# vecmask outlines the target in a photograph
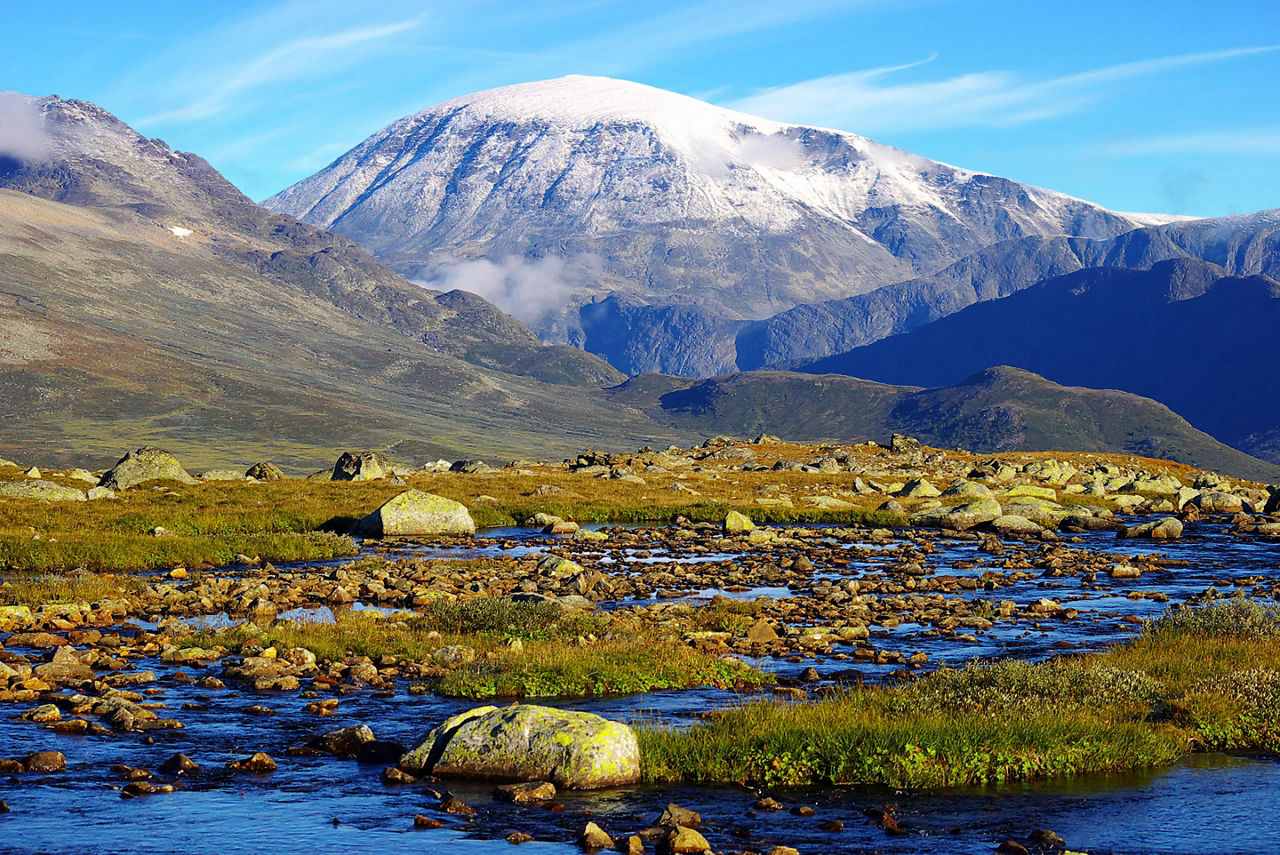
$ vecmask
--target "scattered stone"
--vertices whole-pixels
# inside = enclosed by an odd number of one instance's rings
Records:
[[[466,816],[472,816],[477,813],[476,809],[463,801],[453,794],[448,794],[441,800],[440,809],[450,814]]]
[[[232,761],[227,764],[228,768],[235,771],[244,771],[258,773],[268,773],[273,772],[278,768],[276,763],[268,754],[261,752],[256,752],[248,758]]]
[[[701,853],[709,852],[711,847],[703,835],[691,827],[679,826],[670,831],[664,841],[663,851],[672,855],[701,855]]]
[[[586,851],[595,851],[603,849],[610,849],[614,847],[614,840],[594,822],[588,822],[579,837],[579,845]]]
[[[503,785],[496,787],[493,794],[494,799],[517,804],[528,804],[552,801],[556,796],[557,790],[554,784],[546,781],[532,781],[527,782]]]
[[[178,753],[162,763],[158,768],[161,773],[169,777],[188,776],[198,774],[201,767],[185,754]]]
[[[40,773],[52,773],[64,771],[66,767],[65,757],[59,750],[44,751],[29,753],[23,762],[26,771]]]
[[[702,822],[700,814],[681,807],[673,803],[669,803],[655,824],[660,827],[669,828],[685,827],[696,828],[700,826]]]
[[[79,489],[43,480],[28,480],[30,481],[0,482],[0,497],[13,498],[29,498],[47,502],[76,501],[86,501],[86,494]]]
[[[245,477],[260,481],[278,481],[287,479],[285,473],[273,463],[267,461],[258,463],[249,468],[245,473]]]

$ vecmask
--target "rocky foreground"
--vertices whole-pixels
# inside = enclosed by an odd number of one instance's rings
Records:
[[[25,750],[1,761],[18,783],[60,773],[77,749],[72,735],[125,742],[179,739],[196,755],[209,715],[230,703],[269,717],[285,700],[313,719],[341,715],[351,699],[595,696],[657,688],[757,689],[799,700],[838,695],[845,687],[928,671],[940,661],[995,655],[1045,656],[1119,641],[1167,602],[1197,602],[1226,587],[1257,599],[1277,596],[1275,574],[1250,565],[1197,568],[1168,550],[1280,541],[1280,492],[1159,461],[1087,455],[1012,455],[996,458],[933,450],[897,435],[887,446],[818,447],[714,438],[699,448],[617,454],[588,453],[556,465],[523,461],[500,468],[472,460],[405,468],[376,453],[348,454],[309,481],[291,479],[271,464],[195,477],[158,449],[140,449],[102,473],[0,467],[0,514],[31,523],[25,539],[56,538],[59,504],[126,509],[133,503],[210,504],[241,483],[280,498],[345,481],[369,504],[342,524],[363,540],[356,560],[278,565],[269,556],[241,554],[229,563],[161,567],[145,575],[101,575],[81,568],[33,579],[10,572],[0,591],[0,700],[21,723]],[[481,707],[430,723],[411,744],[376,737],[377,719],[313,733],[313,738],[221,761],[218,782],[245,773],[270,774],[289,758],[348,757],[376,764],[385,786],[422,785],[441,777],[528,782],[497,797],[516,803],[554,804],[556,788],[627,785],[644,777],[644,761],[625,725],[525,707]],[[177,752],[154,770],[122,762],[93,772],[128,797],[173,792],[197,778],[197,761]],[[582,831],[584,846],[697,853],[712,848],[688,823],[667,822],[664,830],[612,841],[599,826]],[[678,661],[684,677],[657,676],[637,685],[644,647]],[[439,818],[419,814],[419,828],[476,811],[440,789]],[[158,513],[144,538],[157,543],[189,537]],[[609,517],[662,519],[666,526],[580,526]],[[476,522],[505,519],[528,529],[476,536]],[[1151,551],[1118,550],[1132,538]],[[566,758],[583,749],[591,761]]]

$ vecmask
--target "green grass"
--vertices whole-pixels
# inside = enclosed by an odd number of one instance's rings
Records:
[[[1141,638],[1106,653],[1058,659],[1036,665],[1014,661],[942,671],[903,684],[860,688],[814,703],[756,702],[732,708],[686,730],[646,726],[639,732],[647,779],[654,781],[738,782],[769,785],[832,784],[877,784],[896,787],[949,787],[1031,780],[1165,765],[1196,749],[1280,751],[1280,654],[1274,640],[1280,633],[1280,613],[1253,603],[1234,600],[1172,613],[1150,624]]]
[[[185,565],[198,567],[224,565],[241,553],[274,562],[324,559],[355,554],[354,544],[341,532],[406,488],[384,482],[336,482],[293,479],[271,483],[213,482],[189,486],[175,483],[148,485],[122,493],[116,499],[87,502],[42,503],[34,500],[0,500],[0,571],[49,572],[79,568],[100,572],[124,572]],[[489,479],[454,475],[414,475],[408,485],[464,502],[479,526],[515,525],[541,511],[582,522],[669,523],[682,516],[695,522],[720,522],[730,509],[741,510],[760,523],[904,524],[900,517],[866,509],[835,511],[751,506],[741,497],[754,494],[754,485],[780,480],[769,476],[788,475],[787,484],[811,487],[822,482],[818,478],[790,473],[736,473],[742,481],[697,483],[700,490],[721,494],[689,503],[688,497],[655,486],[578,476],[558,470],[531,476],[505,472]],[[542,483],[554,483],[583,496],[572,500],[524,495]],[[157,527],[172,533],[171,538],[151,535]],[[481,495],[490,495],[495,501],[479,501]]]
[[[475,649],[477,661],[438,674],[434,690],[443,695],[468,698],[579,697],[634,693],[708,685],[725,688],[750,688],[773,683],[772,677],[733,660],[723,659],[669,639],[657,638],[630,621],[545,603],[515,602],[500,598],[483,597],[468,601],[431,603],[418,615],[392,621],[370,613],[350,612],[339,616],[335,624],[302,624],[281,621],[265,629],[246,624],[228,631],[209,631],[187,637],[182,644],[203,647],[221,645],[236,652],[251,644],[281,648],[303,647],[312,651],[319,660],[337,661],[353,655],[374,658],[389,655],[431,664],[433,653],[444,646],[465,645]],[[503,643],[520,638],[519,650]]]
[[[140,587],[140,581],[131,577],[106,574],[74,573],[68,574],[18,576],[0,583],[0,605],[25,605],[31,607],[53,603],[96,603],[111,599],[126,598],[136,593]]]
[[[702,653],[680,642],[655,640],[641,636],[627,636],[576,647],[559,642],[534,642],[518,653],[504,653],[465,666],[444,676],[436,692],[450,697],[491,698],[588,697],[707,686],[730,689],[759,687],[773,682],[769,676],[736,661]]]

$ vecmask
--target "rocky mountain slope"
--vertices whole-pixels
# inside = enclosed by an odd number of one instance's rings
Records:
[[[619,376],[598,360],[566,347],[546,350],[523,324],[468,292],[439,293],[414,286],[375,260],[357,243],[256,206],[197,155],[172,151],[163,141],[147,139],[95,104],[53,97],[25,99],[44,129],[44,157],[25,162],[0,157],[0,187],[147,223],[188,244],[198,244],[220,258],[330,303],[350,315],[393,329],[434,349],[479,365],[535,375],[552,381],[597,384],[614,380]]]
[[[927,160],[852,134],[771,122],[638,84],[601,78],[570,77],[476,93],[409,116],[383,129],[315,175],[264,202],[267,207],[345,234],[407,277],[494,287],[467,263],[481,258],[511,274],[495,299],[533,324],[544,340],[572,342],[608,356],[626,373],[654,370],[703,375],[733,366],[731,349],[695,345],[699,330],[722,330],[803,304],[848,296],[937,270],[992,243],[1028,236],[1113,237],[1147,222],[1049,191]],[[550,260],[557,262],[550,275],[521,277],[516,270]],[[615,311],[597,311],[590,303],[616,296]],[[618,341],[646,341],[646,347],[615,347]]]
[[[1051,278],[1091,267],[1147,268],[1161,261],[1178,258],[1202,259],[1219,265],[1234,275],[1264,275],[1280,279],[1280,209],[1239,216],[1191,221],[1138,229],[1109,240],[1053,237],[1029,237],[988,246],[934,274],[888,285],[867,294],[798,307],[738,329],[734,348],[736,367],[745,370],[768,366],[787,367],[852,349],[915,328],[979,302],[997,299]]]
[[[913,331],[808,364],[803,369],[818,374],[836,372],[883,381],[934,386],[950,384],[992,363],[1014,365],[1061,382],[1097,388],[1117,388],[1161,401],[1201,429],[1235,447],[1276,460],[1275,443],[1280,434],[1280,379],[1264,367],[1265,349],[1280,325],[1280,282],[1265,276],[1230,276],[1222,267],[1200,260],[1180,259],[1160,262],[1147,270],[1091,268],[1047,281],[999,300],[978,304]]]
[[[934,447],[962,447],[981,454],[1030,449],[1075,451],[1122,452],[1169,459],[1261,480],[1280,478],[1280,466],[1262,461],[1220,443],[1158,402],[1125,392],[1063,386],[1024,370],[1001,366],[982,370],[954,385],[931,389],[874,382],[835,374],[812,376],[793,372],[757,371],[701,380],[684,380],[656,375],[637,376],[609,392],[616,401],[643,409],[651,417],[676,429],[730,432],[745,436],[768,430],[798,440],[818,440],[838,436],[850,441],[872,439],[880,441],[893,432],[907,433]]]

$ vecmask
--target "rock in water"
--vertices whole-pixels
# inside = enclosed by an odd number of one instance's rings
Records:
[[[591,789],[632,784],[640,779],[639,747],[630,727],[592,714],[525,704],[500,709],[492,706],[481,707],[453,717],[431,731],[420,745],[400,759],[399,767],[411,773],[499,781],[549,781],[563,789]]]
[[[99,486],[114,490],[122,490],[144,483],[161,480],[176,481],[187,484],[200,483],[187,472],[173,455],[154,447],[146,446],[126,454],[100,479]]]
[[[335,463],[332,474],[332,481],[360,481],[377,480],[389,477],[392,473],[392,464],[386,456],[378,452],[345,452]]]
[[[78,489],[43,480],[36,480],[0,483],[0,497],[27,498],[33,498],[43,501],[86,501],[85,493]]]
[[[447,498],[413,489],[409,489],[393,498],[358,523],[358,532],[373,537],[448,534],[475,534],[475,525],[466,506]]]
[[[738,511],[730,511],[726,516],[723,525],[724,533],[731,534],[738,534],[750,532],[755,529],[755,525],[750,518]]]

